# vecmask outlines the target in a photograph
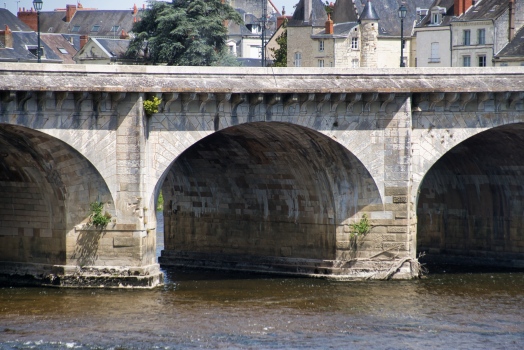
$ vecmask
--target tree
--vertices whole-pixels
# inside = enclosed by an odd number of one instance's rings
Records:
[[[135,37],[130,43],[127,53],[128,58],[136,58],[139,52],[145,48],[149,60],[153,63],[167,63],[168,65],[201,66],[218,65],[221,61],[231,63],[226,45],[228,29],[224,24],[231,20],[237,23],[243,23],[240,15],[226,2],[222,0],[172,0],[172,3],[154,1],[150,1],[148,8],[144,12],[141,20],[135,23],[133,29]]]
[[[283,31],[281,35],[276,39],[277,44],[280,45],[278,49],[273,48],[269,49],[274,53],[274,58],[273,67],[287,67],[287,18],[282,25]]]

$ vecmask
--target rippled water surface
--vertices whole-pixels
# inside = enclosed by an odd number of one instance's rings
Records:
[[[412,281],[362,282],[332,282],[324,280],[182,270],[166,270],[166,285],[150,290],[138,290],[22,288],[0,288],[0,349],[31,349],[80,348],[84,349],[189,348],[266,349],[312,348],[319,349],[339,348],[350,349],[524,349],[524,273],[519,271],[472,273],[460,272],[433,266],[427,279]]]

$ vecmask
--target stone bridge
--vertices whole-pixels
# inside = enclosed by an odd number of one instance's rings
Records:
[[[163,282],[156,256],[156,203],[161,190],[164,198],[165,246],[159,263],[166,265],[196,266],[357,279],[380,278],[408,278],[418,275],[418,253],[446,261],[524,266],[524,68],[400,69],[229,68],[0,64],[0,274],[4,280],[64,286],[122,286],[151,287]],[[89,224],[89,209],[92,202],[102,202],[112,221],[102,230]],[[157,114],[145,115],[142,101],[156,97],[163,99]],[[355,237],[353,226],[367,216],[371,231]]]

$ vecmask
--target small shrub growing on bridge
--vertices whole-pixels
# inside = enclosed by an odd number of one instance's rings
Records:
[[[370,230],[372,227],[370,223],[366,214],[363,214],[361,220],[357,223],[349,225],[352,230],[351,235],[349,236],[354,237],[363,236],[367,234]]]
[[[158,198],[158,199],[156,211],[162,211],[163,209],[164,203],[163,194],[161,190]]]
[[[91,216],[90,220],[93,225],[98,228],[100,228],[104,227],[108,225],[111,219],[111,215],[108,213],[102,214],[102,212],[104,205],[102,202],[94,202],[90,203],[90,209],[89,211]]]
[[[157,97],[154,97],[153,100],[145,100],[143,103],[144,109],[147,116],[151,116],[154,113],[158,113],[158,106],[161,104],[162,100]]]

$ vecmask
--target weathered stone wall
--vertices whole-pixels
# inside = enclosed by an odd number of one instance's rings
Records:
[[[282,123],[254,123],[225,129],[202,140],[181,155],[172,168],[163,186],[166,241],[165,249],[234,254],[244,254],[332,260],[336,259],[337,237],[343,237],[348,219],[356,214],[370,203],[380,203],[380,195],[371,176],[358,160],[338,143],[322,135],[305,128]]]
[[[377,68],[378,66],[378,51],[377,53],[378,45],[378,21],[365,21],[361,23],[361,63],[360,67]]]

